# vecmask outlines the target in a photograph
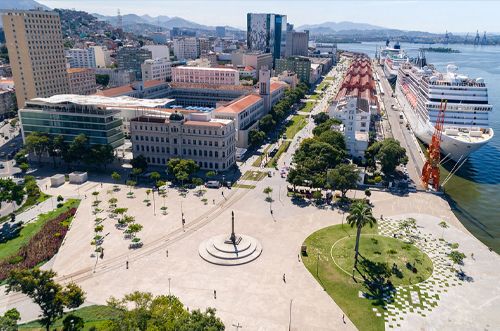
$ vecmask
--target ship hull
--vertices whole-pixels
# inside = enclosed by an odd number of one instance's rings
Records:
[[[488,143],[493,136],[493,132],[491,131],[490,137],[479,142],[468,142],[443,134],[440,145],[441,149],[442,157],[447,157],[457,162],[466,158],[472,153],[479,149],[483,146]],[[434,128],[432,124],[418,116],[412,108],[399,87],[396,87],[396,96],[401,106],[406,118],[412,129],[416,137],[428,145],[432,142],[432,136],[434,132]]]

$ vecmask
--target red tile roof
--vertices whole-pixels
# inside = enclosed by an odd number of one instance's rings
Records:
[[[251,94],[240,98],[230,104],[216,109],[215,112],[224,113],[239,113],[245,110],[249,107],[257,103],[263,99],[260,96],[255,94]]]

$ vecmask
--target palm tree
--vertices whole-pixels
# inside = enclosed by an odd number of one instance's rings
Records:
[[[355,263],[354,268],[356,268],[358,260],[359,250],[359,242],[362,228],[367,225],[373,226],[376,222],[376,220],[372,213],[371,207],[364,201],[356,201],[351,205],[350,209],[350,213],[347,219],[347,223],[352,227],[357,226],[357,231],[355,249]]]

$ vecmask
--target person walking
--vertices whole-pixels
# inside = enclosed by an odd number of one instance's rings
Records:
[[[286,276],[284,272],[283,277],[283,282],[286,283]]]
[[[214,296],[214,300],[215,299],[217,298],[217,294],[215,288],[213,292]]]
[[[169,255],[168,250],[167,248],[166,253],[166,254],[167,259]]]
[[[126,268],[128,271],[129,267],[129,262],[127,259],[126,264]]]

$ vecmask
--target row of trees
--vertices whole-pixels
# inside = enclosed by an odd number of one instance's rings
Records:
[[[313,131],[314,137],[303,140],[300,146],[296,151],[293,160],[296,166],[288,173],[288,181],[293,185],[304,185],[312,187],[326,187],[328,171],[341,164],[347,156],[345,141],[343,135],[339,132],[333,131],[329,128],[335,123],[339,122],[336,120],[330,120],[316,127]]]
[[[32,153],[38,158],[38,162],[41,163],[42,158],[45,154],[51,156],[55,167],[57,158],[62,159],[68,166],[76,162],[78,164],[84,163],[88,165],[106,166],[114,161],[115,157],[112,145],[90,145],[88,137],[84,134],[77,135],[70,143],[65,141],[63,135],[55,136],[51,136],[37,132],[32,132],[26,138],[24,148],[16,156],[16,161],[19,165],[26,161],[25,156],[28,153]]]
[[[272,108],[270,112],[259,120],[259,129],[254,129],[249,132],[249,143],[253,146],[258,146],[262,144],[268,134],[275,128],[276,124],[282,122],[289,114],[293,105],[301,100],[305,95],[308,89],[307,85],[301,83],[294,89],[285,91],[285,97],[275,104]]]
[[[224,324],[215,314],[215,309],[209,307],[204,313],[199,310],[188,311],[176,296],[168,295],[154,296],[150,293],[140,292],[133,292],[122,299],[110,298],[107,305],[115,311],[105,327],[106,330],[174,330],[178,331],[199,330],[208,330],[215,331],[224,330]],[[64,287],[55,281],[56,274],[53,270],[45,271],[38,269],[29,270],[13,271],[7,281],[7,292],[20,292],[28,296],[40,307],[41,313],[40,322],[46,330],[50,330],[55,321],[63,317],[65,309],[75,309],[81,306],[85,300],[85,293],[76,283],[70,283]],[[0,330],[17,330],[17,321],[21,319],[19,312],[15,309],[11,309],[0,317]],[[85,325],[83,319],[70,313],[63,320],[63,330],[82,331]]]

